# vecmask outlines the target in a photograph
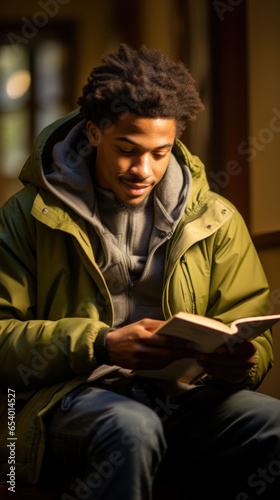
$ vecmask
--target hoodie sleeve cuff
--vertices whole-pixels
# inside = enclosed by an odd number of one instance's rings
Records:
[[[106,328],[101,328],[95,340],[94,345],[94,355],[98,364],[105,364],[109,365],[113,364],[110,361],[106,344],[106,339],[107,335],[109,332],[114,330],[114,328],[108,328],[110,327]]]

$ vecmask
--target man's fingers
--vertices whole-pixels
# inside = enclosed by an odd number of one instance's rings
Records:
[[[255,363],[255,345],[248,343],[248,345],[244,347],[238,346],[237,352],[229,354],[223,349],[218,349],[216,353],[210,354],[198,353],[197,360],[207,374],[230,383],[237,383],[245,379],[248,374]]]
[[[188,357],[195,357],[196,353],[193,349],[192,343],[183,339],[159,334],[153,332],[163,324],[163,321],[145,319],[135,323],[107,333],[106,342],[110,363],[132,369],[151,368],[161,368],[169,364],[175,360]]]
[[[235,344],[233,343],[225,344],[219,347],[215,352],[220,355],[229,356],[239,356],[244,357],[253,355],[256,351],[257,349],[256,345],[252,342],[244,342],[241,344],[237,343]]]
[[[247,367],[247,366],[251,368],[255,363],[255,354],[251,355],[250,357],[244,356],[243,357],[239,356],[239,357],[232,355],[228,356],[224,356],[219,354],[210,354],[198,353],[197,358],[198,363],[205,367],[219,367],[225,369],[231,369],[237,367]]]

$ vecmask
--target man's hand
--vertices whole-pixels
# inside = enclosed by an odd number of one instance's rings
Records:
[[[192,342],[180,338],[164,335],[156,334],[154,331],[164,324],[164,321],[148,319],[144,319],[108,333],[106,338],[108,353],[111,363],[129,369],[160,369],[178,359],[189,357],[196,358],[206,373],[220,379],[232,384],[242,382],[246,377],[255,363],[255,358],[256,346],[251,342],[245,342],[234,347],[233,352],[229,350],[227,345],[220,346],[214,353],[208,354],[199,352],[194,349]]]
[[[197,358],[198,363],[202,366],[205,372],[210,375],[232,384],[242,382],[246,377],[255,363],[255,353],[257,349],[255,345],[251,342],[245,342],[242,344],[237,344],[231,354],[226,344],[218,348],[215,353],[210,354],[198,353]]]
[[[183,339],[154,333],[156,329],[163,325],[164,321],[148,319],[144,319],[108,333],[106,339],[108,353],[111,363],[125,368],[134,369],[161,369],[175,360],[186,357],[195,357],[197,353],[192,348],[192,343]]]

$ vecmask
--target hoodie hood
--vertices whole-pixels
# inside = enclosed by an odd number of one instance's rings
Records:
[[[23,184],[32,184],[36,186],[52,193],[76,212],[84,214],[87,219],[92,217],[94,193],[94,188],[90,172],[90,165],[95,154],[94,148],[91,147],[87,139],[85,128],[85,122],[78,111],[75,111],[66,117],[55,122],[43,130],[37,139],[30,157],[24,165],[19,177]]]

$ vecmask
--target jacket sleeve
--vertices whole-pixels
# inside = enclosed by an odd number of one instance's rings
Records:
[[[94,357],[94,341],[100,329],[108,327],[104,322],[83,317],[67,317],[53,321],[42,318],[37,318],[36,313],[37,282],[36,275],[36,232],[34,219],[26,214],[31,211],[22,205],[22,195],[20,204],[17,195],[0,210],[0,386],[4,388],[9,387],[20,390],[27,390],[39,387],[79,375],[90,373],[97,363]]]
[[[207,316],[213,317],[229,324],[238,318],[270,314],[270,293],[267,281],[256,251],[244,221],[239,213],[235,212],[231,219],[218,231],[214,243],[210,290]],[[272,335],[270,331],[267,331],[253,340],[257,347],[256,363],[244,383],[251,388],[258,387],[273,363]]]

